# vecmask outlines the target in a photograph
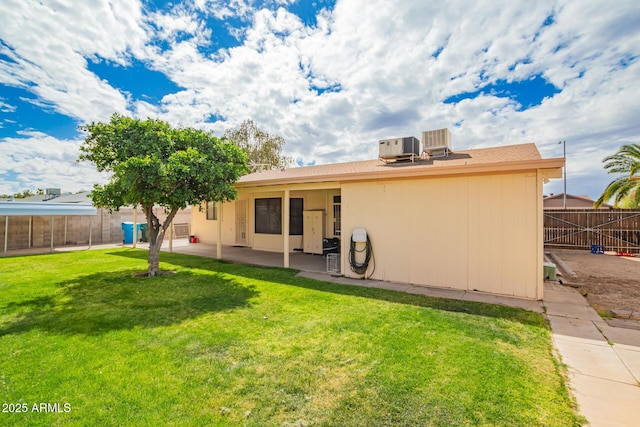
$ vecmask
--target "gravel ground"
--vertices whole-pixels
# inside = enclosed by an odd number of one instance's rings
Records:
[[[563,260],[577,275],[577,280],[572,280],[565,276],[566,280],[579,283],[579,289],[593,307],[601,313],[605,313],[612,309],[640,311],[640,257],[625,257],[606,254],[592,254],[588,251],[566,250],[554,250],[553,252]]]

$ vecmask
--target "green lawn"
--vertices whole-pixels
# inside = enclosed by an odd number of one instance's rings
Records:
[[[417,296],[382,290],[331,284],[297,277],[294,270],[250,267],[183,255],[161,253],[161,267],[178,273],[152,278],[131,277],[146,269],[145,250],[114,249],[0,259],[0,400],[3,405],[0,425],[199,425],[304,426],[451,425],[570,426],[579,424],[552,352],[549,331],[541,315],[514,308]]]

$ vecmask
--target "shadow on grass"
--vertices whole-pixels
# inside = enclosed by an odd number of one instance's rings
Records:
[[[119,330],[165,326],[179,323],[206,313],[212,313],[249,306],[251,299],[259,293],[253,288],[241,285],[219,273],[198,274],[184,270],[175,275],[165,275],[152,278],[132,278],[140,270],[125,270],[116,272],[103,272],[86,275],[57,284],[62,289],[59,294],[9,304],[4,311],[11,319],[0,327],[0,336],[15,333],[21,333],[36,329],[63,334],[97,335]]]
[[[188,268],[197,268],[235,275],[253,279],[270,281],[308,289],[351,296],[376,299],[396,303],[425,307],[452,312],[456,312],[495,318],[499,318],[548,329],[547,323],[540,314],[519,308],[487,303],[432,297],[376,288],[338,284],[300,277],[296,276],[297,270],[275,267],[252,266],[192,255],[161,253],[161,261]],[[116,251],[109,254],[134,258],[142,258],[146,257],[146,252],[134,251]]]

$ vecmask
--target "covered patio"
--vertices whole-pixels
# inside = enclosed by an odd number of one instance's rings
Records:
[[[79,203],[55,203],[45,202],[37,203],[9,201],[5,202],[0,202],[0,216],[4,216],[3,233],[3,248],[2,255],[7,257],[8,251],[8,242],[10,222],[10,217],[28,217],[29,219],[27,230],[28,248],[31,248],[31,243],[33,232],[33,221],[34,217],[45,217],[50,218],[49,222],[50,232],[49,236],[50,248],[50,253],[54,252],[55,241],[56,217],[63,218],[64,240],[66,243],[67,225],[67,217],[72,216],[88,216],[90,220],[97,215],[97,209],[91,205]],[[92,242],[91,227],[90,221],[88,233],[88,241],[90,247]]]
[[[247,247],[222,245],[222,259],[230,262],[254,265],[276,267],[284,267],[283,253],[257,250]],[[289,268],[310,272],[314,272],[327,273],[327,258],[321,255],[312,254],[308,254],[301,252],[293,252],[289,254]],[[174,242],[172,250],[175,253],[179,253],[206,257],[217,258],[217,245],[213,244],[201,243],[191,244],[184,242]],[[162,251],[170,251],[166,241],[162,248]]]

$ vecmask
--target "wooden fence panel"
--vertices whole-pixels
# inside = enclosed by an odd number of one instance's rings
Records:
[[[591,245],[602,245],[607,250],[640,254],[640,210],[629,210],[623,209],[601,210],[569,209],[565,210],[551,209],[544,209],[544,242],[546,247],[553,247],[591,250]]]

